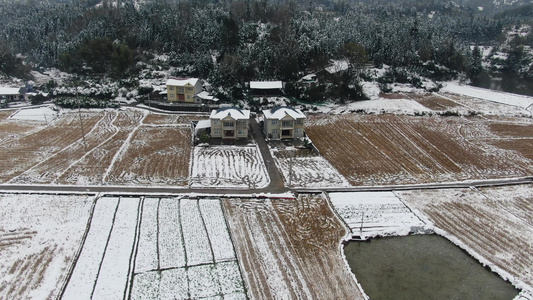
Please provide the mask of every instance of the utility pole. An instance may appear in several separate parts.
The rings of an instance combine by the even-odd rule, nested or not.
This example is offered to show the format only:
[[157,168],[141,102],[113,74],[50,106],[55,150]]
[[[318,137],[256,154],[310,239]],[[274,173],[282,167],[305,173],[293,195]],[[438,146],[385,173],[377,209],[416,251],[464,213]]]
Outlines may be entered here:
[[85,133],[84,129],[83,124],[81,113],[80,101],[78,93],[78,87],[76,87],[76,94],[78,105],[78,111],[79,115],[81,132],[82,132],[82,136],[85,152],[87,152],[87,146],[85,138]]
[[362,236],[363,229],[364,215],[364,211],[362,211],[362,215],[360,229],[360,236],[362,240],[363,234]]
[[291,151],[289,162],[289,178],[288,187],[290,190],[292,183],[292,169],[293,163],[294,153],[295,152]]

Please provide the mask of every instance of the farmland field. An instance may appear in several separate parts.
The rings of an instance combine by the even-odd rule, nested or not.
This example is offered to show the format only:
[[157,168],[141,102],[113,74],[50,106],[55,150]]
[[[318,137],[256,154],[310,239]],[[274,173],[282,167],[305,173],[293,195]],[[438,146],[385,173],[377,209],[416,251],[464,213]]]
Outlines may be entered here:
[[352,236],[357,236],[363,238],[367,238],[377,236],[392,236],[405,235],[419,231],[423,231],[425,223],[418,218],[393,192],[349,192],[347,193],[329,193],[329,197],[335,210],[350,229]]
[[220,203],[219,199],[192,200],[185,198],[104,197],[97,200],[89,230],[81,251],[63,294],[64,299],[110,298],[114,299],[121,298],[126,295],[132,299],[184,298],[193,299],[211,297],[223,297],[227,299],[247,299],[240,271]]
[[239,261],[244,271],[243,276],[247,284],[249,296],[254,299],[363,299],[361,292],[341,257],[339,245],[340,241],[347,233],[345,228],[334,215],[324,197],[320,195],[305,195],[293,200],[281,199],[231,199],[223,200],[223,204]]
[[271,152],[277,167],[281,172],[286,186],[297,187],[311,187],[315,188],[337,186],[350,186],[347,181],[332,165],[321,156],[308,149],[286,148],[288,149],[272,149]]
[[516,152],[494,146],[492,142],[501,139],[500,135],[492,134],[487,127],[494,121],[476,118],[446,117],[419,117],[392,115],[313,115],[308,118],[306,132],[323,156],[353,185],[404,184],[494,178],[527,176],[533,173],[533,161]]
[[258,188],[268,186],[269,180],[266,168],[258,148],[254,146],[214,146],[212,147],[195,147],[194,150],[191,179],[191,187],[223,187],[246,188]]
[[409,206],[420,211],[424,215],[438,228],[444,230],[445,236],[473,250],[475,258],[481,256],[482,262],[490,265],[494,265],[511,276],[503,275],[516,285],[522,282],[533,286],[533,274],[530,269],[533,264],[533,221],[531,217],[533,213],[533,186],[529,184],[495,188],[465,189],[413,191],[399,193]]
[[[181,116],[148,114],[141,110],[132,109],[114,110],[81,110],[82,124],[77,111],[68,111],[50,123],[21,120],[0,120],[0,156],[11,158],[0,161],[0,182],[21,183],[25,184],[40,183],[97,185],[102,184],[125,185],[187,185],[189,174],[189,164],[192,145],[191,139],[190,120],[196,116]],[[183,119],[183,123],[178,122]]]
[[405,96],[416,101],[428,108],[435,111],[457,110],[458,111],[462,110],[466,110],[466,108],[448,98],[443,97],[436,94],[424,94],[410,93]]
[[58,297],[69,270],[74,261],[82,240],[90,215],[94,198],[82,195],[77,196],[0,194],[0,273],[2,277],[0,281],[0,299],[54,299]]

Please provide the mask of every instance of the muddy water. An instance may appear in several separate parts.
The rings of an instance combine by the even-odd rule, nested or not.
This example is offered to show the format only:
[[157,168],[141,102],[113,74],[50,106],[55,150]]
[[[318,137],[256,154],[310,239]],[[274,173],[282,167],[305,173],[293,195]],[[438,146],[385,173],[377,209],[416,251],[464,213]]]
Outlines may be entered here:
[[416,235],[404,237],[393,237],[374,239],[370,242],[350,242],[345,246],[344,251],[349,264],[357,279],[371,300],[390,299],[481,299],[513,299],[519,292],[513,286],[485,268],[478,262],[459,248],[444,238],[436,235]]

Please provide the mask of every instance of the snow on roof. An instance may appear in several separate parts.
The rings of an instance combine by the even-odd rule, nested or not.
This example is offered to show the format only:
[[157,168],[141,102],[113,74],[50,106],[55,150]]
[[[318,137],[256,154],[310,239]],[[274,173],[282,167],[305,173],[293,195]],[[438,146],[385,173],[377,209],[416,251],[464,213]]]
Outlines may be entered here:
[[330,66],[326,67],[325,69],[328,73],[332,74],[345,70],[347,70],[349,66],[349,64],[348,60],[332,60]]
[[283,87],[283,82],[281,81],[250,81],[250,88],[253,89],[282,89]]
[[217,101],[219,101],[219,99],[211,95],[206,91],[199,92],[196,96],[204,100]]
[[19,95],[20,93],[20,88],[1,87],[0,87],[0,95]]
[[211,111],[210,119],[223,119],[229,116],[236,120],[243,119],[249,119],[250,115],[250,111],[248,110],[243,110],[238,108],[232,107],[228,107],[230,108],[223,108],[216,110]]
[[211,127],[211,123],[210,120],[199,120],[195,128],[195,134],[196,134],[202,129],[206,129]]
[[166,85],[179,86],[183,86],[187,84],[191,84],[191,85],[195,86],[199,80],[198,78],[169,78],[166,83]]
[[263,113],[266,119],[276,119],[280,120],[284,118],[284,117],[288,115],[295,119],[303,118],[307,118],[306,117],[299,109],[292,108],[294,107],[284,106],[286,107],[277,107],[267,110],[263,110]]

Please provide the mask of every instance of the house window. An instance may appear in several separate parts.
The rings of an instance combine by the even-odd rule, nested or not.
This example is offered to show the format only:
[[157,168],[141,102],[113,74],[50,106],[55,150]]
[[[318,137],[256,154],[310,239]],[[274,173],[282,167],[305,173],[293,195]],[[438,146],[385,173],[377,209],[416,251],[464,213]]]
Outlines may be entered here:
[[303,125],[304,121],[303,119],[297,119],[297,124],[299,125]]
[[241,136],[245,135],[245,130],[243,129],[239,129],[238,131],[238,135]]
[[212,120],[213,125],[218,125],[216,126],[220,125],[220,120]]
[[192,96],[191,95],[187,95],[187,99],[191,99]]
[[303,129],[301,128],[296,128],[295,131],[295,135],[297,136],[301,136],[303,132]]
[[224,121],[224,127],[232,127],[234,126],[234,122],[232,121]]
[[282,121],[282,126],[285,127],[289,127],[293,126],[293,122],[291,121]]
[[178,91],[179,93],[183,93],[184,92],[184,88],[182,87],[178,87]]
[[237,123],[237,125],[245,125],[246,124],[246,120],[238,120]]
[[277,125],[278,124],[278,120],[271,120],[271,125]]
[[192,87],[188,87],[187,90],[189,92],[193,92],[193,88]]
[[278,130],[277,129],[273,129],[272,132],[272,136],[276,138],[277,136],[278,138]]
[[220,136],[221,134],[221,129],[214,129],[213,134],[215,136]]
[[174,91],[174,86],[170,86],[169,89],[169,90]]

